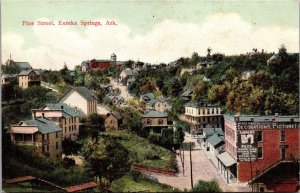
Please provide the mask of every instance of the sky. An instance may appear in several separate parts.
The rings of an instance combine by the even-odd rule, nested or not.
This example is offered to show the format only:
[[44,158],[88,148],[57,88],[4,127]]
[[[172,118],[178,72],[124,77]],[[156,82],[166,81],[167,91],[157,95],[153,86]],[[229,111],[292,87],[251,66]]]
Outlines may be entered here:
[[[61,69],[65,63],[71,69],[76,65],[80,65],[82,61],[94,59],[109,59],[111,54],[116,53],[118,61],[135,60],[153,63],[169,63],[181,57],[191,56],[193,52],[198,52],[201,56],[205,55],[208,47],[212,47],[212,53],[223,53],[227,55],[239,54],[249,52],[254,48],[271,52],[277,52],[280,45],[284,44],[289,52],[299,52],[299,5],[297,0],[277,1],[197,1],[163,0],[149,1],[145,0],[117,1],[76,0],[70,1],[43,1],[39,0],[31,1],[3,0],[1,4],[1,12],[2,64],[11,56],[14,61],[28,61],[34,68],[53,69]],[[101,22],[101,26],[90,25],[85,27],[81,25],[81,21]],[[65,22],[75,21],[78,25],[59,25],[59,22]],[[52,22],[56,25],[38,25],[38,22]],[[23,21],[34,22],[34,25],[23,25]],[[106,25],[107,21],[114,21],[115,25]]]

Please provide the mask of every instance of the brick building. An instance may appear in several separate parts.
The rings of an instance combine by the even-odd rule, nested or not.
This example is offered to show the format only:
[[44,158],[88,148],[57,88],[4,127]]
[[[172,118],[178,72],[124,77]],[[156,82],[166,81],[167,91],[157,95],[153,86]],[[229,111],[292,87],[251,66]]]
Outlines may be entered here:
[[[234,116],[232,115],[224,115],[225,123],[225,152],[217,156],[218,158],[218,168],[227,180],[228,182],[235,177],[239,183],[245,183],[250,182],[255,189],[261,191],[271,190],[274,191],[285,190],[285,191],[297,189],[299,178],[298,174],[299,172],[299,167],[297,167],[297,160],[299,160],[299,120],[300,122],[299,116],[269,116],[247,115]],[[277,173],[282,170],[282,173],[278,175],[272,176],[272,178],[267,176],[271,173]],[[286,182],[291,182],[288,186]]]
[[90,69],[100,69],[104,70],[110,68],[114,63],[118,69],[119,68],[122,66],[123,62],[119,61],[117,61],[117,57],[114,53],[111,55],[111,59],[104,59],[98,60],[94,59],[86,61],[83,61],[81,65],[81,71],[84,72],[85,72]]

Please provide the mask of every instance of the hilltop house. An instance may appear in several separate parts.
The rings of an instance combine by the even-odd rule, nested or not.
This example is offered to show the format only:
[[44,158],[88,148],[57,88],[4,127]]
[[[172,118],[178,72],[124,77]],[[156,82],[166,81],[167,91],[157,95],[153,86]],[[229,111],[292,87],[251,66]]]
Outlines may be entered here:
[[19,73],[18,78],[18,82],[20,87],[23,88],[27,88],[34,85],[40,85],[41,83],[41,76],[39,72],[37,71],[32,70],[29,70],[25,71],[21,71],[23,72]]
[[192,98],[193,91],[192,90],[188,88],[189,89],[187,89],[181,94],[181,98],[185,101],[187,102],[191,100]]
[[115,112],[111,112],[109,113],[108,113],[106,118],[105,119],[105,125],[106,131],[114,131],[118,130],[120,126],[122,123],[122,119],[121,115]]
[[48,156],[52,158],[61,158],[62,152],[62,132],[59,124],[47,118],[43,117],[38,118],[34,117],[30,120],[22,121],[16,125],[12,125],[7,133],[10,133],[11,142],[18,145],[26,145],[34,147],[37,152],[43,155]]
[[112,104],[119,105],[120,105],[124,103],[125,101],[123,97],[118,95],[114,93],[109,93],[104,97],[104,101],[109,103],[110,101]]
[[142,101],[146,103],[150,101],[151,99],[155,99],[153,98],[155,97],[153,93],[145,93],[147,94],[142,94],[140,97],[140,101]]
[[100,69],[104,70],[110,68],[114,63],[118,69],[119,68],[123,65],[123,62],[119,61],[117,61],[117,57],[114,53],[111,55],[111,59],[106,59],[96,60],[96,59],[84,61],[81,64],[81,71],[84,72],[85,72],[90,69]]
[[[119,76],[118,81],[118,83],[120,83],[124,85],[128,85],[129,84],[127,83],[132,82],[134,71],[132,69],[128,68],[127,68],[123,70],[122,71]],[[129,82],[128,81],[129,80],[130,80]]]
[[7,74],[3,73],[1,76],[1,81],[2,85],[5,85],[10,83],[11,82],[16,81],[17,83],[17,78],[18,74]]
[[37,117],[43,117],[43,116],[50,119],[55,122],[59,123],[62,129],[62,138],[69,138],[73,140],[77,139],[77,137],[79,134],[79,118],[84,115],[83,114],[78,108],[72,108],[66,104],[62,103],[56,103],[52,104],[46,104],[43,108],[39,109],[32,109],[32,111],[35,115]]
[[167,100],[168,99],[162,98],[164,99],[152,99],[146,103],[146,111],[152,111],[152,110],[161,112],[165,112],[171,109],[171,107]]
[[80,110],[82,111],[84,116],[87,116],[93,113],[97,113],[97,98],[90,90],[85,87],[81,86],[83,87],[76,87],[72,88],[67,92],[66,92],[64,96],[63,95],[59,101],[60,103],[64,103],[72,107],[76,107]]

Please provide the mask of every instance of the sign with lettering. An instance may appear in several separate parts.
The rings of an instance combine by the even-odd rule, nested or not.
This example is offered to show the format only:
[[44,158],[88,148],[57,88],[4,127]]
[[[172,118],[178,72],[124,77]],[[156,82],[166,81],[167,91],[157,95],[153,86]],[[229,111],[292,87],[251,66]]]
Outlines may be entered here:
[[254,130],[271,129],[288,129],[293,128],[297,129],[300,128],[300,127],[299,123],[287,123],[269,122],[238,122],[237,125],[237,130]]
[[256,132],[254,131],[245,130],[243,131],[239,130],[238,133],[238,138],[237,157],[238,161],[255,161],[257,158],[257,147]]

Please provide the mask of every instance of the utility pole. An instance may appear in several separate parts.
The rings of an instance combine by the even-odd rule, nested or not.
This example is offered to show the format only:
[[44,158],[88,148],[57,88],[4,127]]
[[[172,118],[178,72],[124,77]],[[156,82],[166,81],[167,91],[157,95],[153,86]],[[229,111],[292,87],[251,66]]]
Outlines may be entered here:
[[[251,181],[253,180],[252,168],[252,164],[251,159],[250,149],[248,147],[249,157],[250,163],[251,177]],[[253,191],[253,182],[251,182],[251,188],[252,193]]]
[[192,166],[192,158],[191,154],[192,142],[190,142],[190,166],[191,180],[191,186],[193,189],[193,179]]
[[[184,174],[184,165],[185,167],[184,160],[185,160],[184,157],[185,151],[184,153],[184,148],[182,148],[183,150],[183,176]],[[183,146],[182,145],[182,147],[183,147]]]

